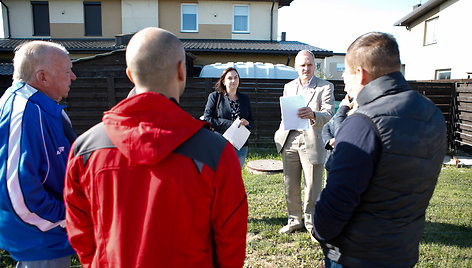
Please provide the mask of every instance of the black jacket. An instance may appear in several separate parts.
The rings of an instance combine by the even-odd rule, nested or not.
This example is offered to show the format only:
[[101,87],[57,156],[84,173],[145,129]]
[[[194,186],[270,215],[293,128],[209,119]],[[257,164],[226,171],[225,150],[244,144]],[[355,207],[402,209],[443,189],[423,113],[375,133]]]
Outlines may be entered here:
[[349,221],[338,236],[322,243],[325,254],[332,259],[348,267],[412,267],[418,260],[418,248],[425,226],[425,212],[435,187],[447,146],[446,139],[446,124],[441,111],[429,100],[409,88],[401,73],[395,72],[379,78],[367,84],[357,97],[359,108],[353,115],[363,115],[370,120],[377,131],[381,142],[381,152],[368,186],[360,197],[359,205],[355,208]]
[[[222,134],[230,127],[233,122],[231,115],[230,101],[226,94],[220,94],[219,103],[218,99],[219,92],[212,92],[208,97],[204,113],[204,120],[210,123],[213,129],[218,133]],[[240,118],[243,118],[249,121],[248,129],[252,128],[254,123],[250,104],[250,100],[248,96],[242,93],[237,92],[240,108]],[[218,102],[218,107],[216,111],[217,102]],[[247,141],[245,145],[247,147]]]
[[333,138],[335,138],[336,134],[344,120],[347,116],[347,113],[351,110],[347,105],[343,105],[338,108],[335,114],[323,127],[321,135],[324,144],[327,151],[326,157],[324,165],[326,170],[329,172],[331,165],[333,154],[334,148],[329,145],[329,141]]

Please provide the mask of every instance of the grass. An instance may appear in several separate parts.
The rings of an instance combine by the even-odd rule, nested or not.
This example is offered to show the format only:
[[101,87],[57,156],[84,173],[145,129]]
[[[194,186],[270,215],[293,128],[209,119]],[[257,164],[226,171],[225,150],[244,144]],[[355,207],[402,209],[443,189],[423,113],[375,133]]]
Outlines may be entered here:
[[[248,198],[249,208],[248,229],[245,267],[319,267],[323,262],[323,256],[320,246],[310,240],[309,234],[305,231],[298,232],[288,235],[281,235],[277,232],[287,221],[282,174],[268,175],[255,175],[243,170],[243,177]],[[443,167],[435,191],[427,211],[425,233],[420,245],[420,257],[416,267],[472,267],[472,168]],[[14,263],[5,252],[0,251],[0,267],[14,267]],[[247,161],[258,159],[280,159],[279,155],[269,154],[262,155],[251,153]],[[80,267],[75,259],[72,267]]]
[[[323,262],[324,257],[319,245],[311,241],[307,232],[299,232],[289,235],[278,235],[278,231],[287,221],[282,174],[270,175],[254,175],[243,170],[243,176],[249,204],[248,234],[246,267],[319,267]],[[427,211],[425,233],[420,245],[420,257],[416,267],[472,267],[472,169],[465,168],[443,167],[436,188]],[[270,154],[269,158],[278,158]]]

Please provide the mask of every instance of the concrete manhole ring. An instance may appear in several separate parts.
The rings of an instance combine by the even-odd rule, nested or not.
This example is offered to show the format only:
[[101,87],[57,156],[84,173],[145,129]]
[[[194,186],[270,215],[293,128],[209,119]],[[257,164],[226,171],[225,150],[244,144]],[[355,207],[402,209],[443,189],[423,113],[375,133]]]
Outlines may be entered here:
[[274,174],[279,173],[283,171],[283,166],[282,161],[278,160],[266,159],[262,159],[264,160],[257,160],[249,161],[246,165],[246,170],[253,174]]

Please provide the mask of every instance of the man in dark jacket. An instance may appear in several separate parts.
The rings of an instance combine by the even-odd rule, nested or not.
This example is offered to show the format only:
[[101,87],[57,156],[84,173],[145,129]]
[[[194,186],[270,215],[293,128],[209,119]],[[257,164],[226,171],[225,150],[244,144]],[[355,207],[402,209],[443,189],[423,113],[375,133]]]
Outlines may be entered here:
[[382,33],[373,32],[362,35],[349,47],[346,55],[344,79],[348,94],[354,98],[359,106],[358,110],[346,119],[336,136],[333,160],[326,187],[321,194],[315,208],[313,235],[320,241],[325,255],[326,267],[381,267],[413,267],[418,259],[419,242],[423,234],[425,222],[425,212],[435,187],[446,148],[446,127],[444,117],[440,111],[431,101],[410,89],[399,69],[401,65],[397,43],[393,36]]

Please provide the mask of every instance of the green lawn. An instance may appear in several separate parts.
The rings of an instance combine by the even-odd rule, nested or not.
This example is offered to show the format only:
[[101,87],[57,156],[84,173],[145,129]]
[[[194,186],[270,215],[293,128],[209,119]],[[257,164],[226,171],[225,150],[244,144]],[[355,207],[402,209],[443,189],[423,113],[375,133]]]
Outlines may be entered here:
[[[277,232],[286,222],[286,210],[283,186],[283,178],[282,174],[270,175],[254,175],[243,170],[243,176],[249,204],[248,234],[246,267],[319,267],[323,262],[324,257],[319,245],[311,241],[307,232],[299,232],[289,235],[281,235]],[[464,168],[444,167],[441,172],[436,189],[427,212],[427,220],[424,237],[420,245],[420,258],[416,267],[472,267],[472,169]],[[275,155],[270,158],[277,158]]]
[[[307,232],[298,232],[288,235],[281,235],[277,232],[286,222],[286,210],[283,186],[283,178],[282,174],[270,175],[253,175],[244,170],[243,177],[248,197],[249,209],[247,244],[247,258],[244,267],[319,267],[323,262],[323,255],[318,244],[311,241]],[[472,169],[466,168],[443,167],[436,189],[427,212],[427,220],[424,237],[420,246],[420,258],[417,267],[472,267]],[[13,267],[13,263],[6,252],[0,251],[0,267]],[[264,158],[279,158],[279,156],[251,154],[248,160]],[[74,262],[74,268],[80,266]]]

